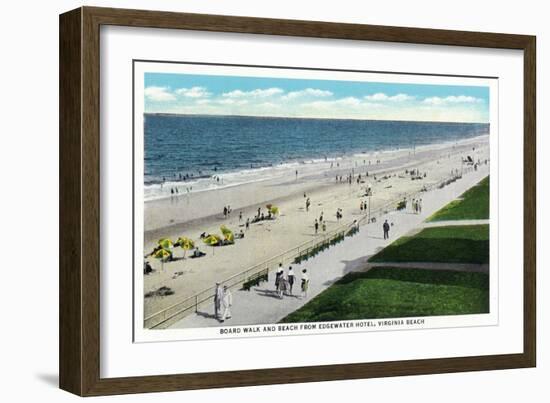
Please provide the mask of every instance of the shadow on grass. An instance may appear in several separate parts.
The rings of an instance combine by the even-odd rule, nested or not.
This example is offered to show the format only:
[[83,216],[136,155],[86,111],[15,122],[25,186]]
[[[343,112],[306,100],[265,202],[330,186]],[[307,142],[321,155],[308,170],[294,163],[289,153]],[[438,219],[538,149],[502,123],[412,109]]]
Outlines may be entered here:
[[418,269],[374,268],[367,272],[353,272],[345,276],[305,305],[282,320],[283,323],[392,318],[450,315],[461,315],[489,313],[489,275],[481,273],[469,273]]
[[351,272],[336,283],[346,285],[358,280],[366,279],[391,280],[424,284],[439,285],[443,285],[484,289],[488,288],[489,284],[488,280],[489,278],[486,274],[476,273],[419,269],[402,269],[383,267],[375,267],[367,272]]
[[453,263],[471,263],[484,264],[489,263],[489,225],[478,225],[476,226],[455,226],[427,228],[412,236],[403,236],[373,256],[369,261],[374,263],[379,262],[430,262]]

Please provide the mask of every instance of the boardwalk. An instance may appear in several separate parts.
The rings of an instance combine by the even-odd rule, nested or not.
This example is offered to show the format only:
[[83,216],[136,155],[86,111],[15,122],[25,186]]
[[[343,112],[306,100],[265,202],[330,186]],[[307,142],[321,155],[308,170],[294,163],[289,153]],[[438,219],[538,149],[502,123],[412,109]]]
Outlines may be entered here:
[[[300,265],[292,265],[297,276],[294,293],[299,294],[299,281],[301,270],[307,268],[310,280],[310,286],[307,298],[300,298],[296,296],[286,296],[282,299],[278,298],[274,291],[274,275],[270,275],[270,280],[248,291],[237,290],[233,292],[232,318],[225,322],[223,326],[276,323],[306,303],[349,272],[369,269],[368,258],[399,237],[426,226],[445,225],[457,225],[457,222],[423,223],[425,219],[488,175],[488,167],[484,166],[476,172],[472,172],[443,189],[434,190],[423,195],[423,208],[421,214],[415,214],[409,211],[395,212],[383,217],[393,224],[390,231],[390,240],[384,240],[381,227],[383,221],[362,226],[360,232]],[[207,306],[175,323],[171,328],[196,328],[221,326],[213,317],[213,306]],[[486,220],[472,220],[471,224],[486,223]]]

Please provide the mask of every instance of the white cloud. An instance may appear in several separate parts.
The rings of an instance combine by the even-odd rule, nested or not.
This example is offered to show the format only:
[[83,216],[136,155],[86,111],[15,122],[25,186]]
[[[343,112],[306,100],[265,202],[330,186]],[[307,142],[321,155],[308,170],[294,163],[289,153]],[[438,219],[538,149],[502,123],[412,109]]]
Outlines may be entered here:
[[151,101],[160,102],[164,102],[173,101],[177,98],[173,94],[169,92],[169,88],[165,87],[152,86],[145,88],[144,93],[146,98],[150,99]]
[[326,101],[316,101],[304,104],[302,105],[305,106],[311,107],[316,108],[323,108],[346,107],[357,107],[362,105],[362,101],[358,98],[354,97],[347,97],[338,99]]
[[198,99],[196,102],[196,104],[200,105],[204,105],[212,103],[211,102],[211,100],[207,99]]
[[333,95],[332,91],[310,88],[305,88],[307,89],[296,91],[292,91],[286,94],[283,98],[288,100],[293,99],[304,97],[314,97],[318,98],[329,97]]
[[243,105],[248,104],[248,100],[241,100],[229,98],[225,98],[227,99],[223,99],[217,100],[217,103],[223,105]]
[[457,96],[448,96],[443,98],[435,96],[423,99],[423,103],[431,105],[436,105],[457,104],[462,104],[466,103],[469,104],[484,103],[483,99],[477,98],[470,96],[461,95]]
[[401,102],[410,101],[415,99],[415,97],[407,94],[401,93],[391,96],[388,95],[384,93],[376,93],[374,94],[365,96],[364,99],[368,101],[381,102],[387,102],[385,101],[394,102]]
[[265,98],[284,93],[284,90],[274,87],[273,88],[261,89],[257,89],[249,91],[236,90],[221,94],[223,97],[230,98]]
[[280,104],[276,104],[272,102],[265,102],[258,105],[257,106],[262,109],[274,109],[281,108],[281,106]]
[[196,87],[188,88],[182,88],[175,90],[176,94],[182,96],[190,98],[205,98],[210,96],[211,95],[207,90],[205,87],[195,86]]

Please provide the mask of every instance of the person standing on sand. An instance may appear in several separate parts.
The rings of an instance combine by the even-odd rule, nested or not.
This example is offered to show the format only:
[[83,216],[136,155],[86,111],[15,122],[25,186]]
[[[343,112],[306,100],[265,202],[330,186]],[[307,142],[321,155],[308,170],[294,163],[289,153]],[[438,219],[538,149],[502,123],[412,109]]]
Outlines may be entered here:
[[316,218],[315,221],[314,225],[315,229],[315,234],[319,233],[318,232],[319,224]]
[[306,200],[306,212],[310,211],[309,210],[310,204],[311,204],[309,196]]
[[420,214],[422,210],[422,199],[420,199],[418,203],[418,210]]
[[216,286],[215,290],[214,299],[215,317],[218,321],[220,319],[221,309],[224,293],[222,288],[219,282],[216,282]]
[[303,298],[307,298],[307,293],[309,286],[309,278],[307,274],[307,270],[305,269],[302,270],[301,283],[301,290],[302,294],[301,297]]
[[388,219],[386,219],[383,225],[384,240],[388,239],[389,238],[389,234],[390,226],[387,220]]
[[232,294],[227,286],[224,286],[223,291],[223,298],[222,302],[223,308],[223,314],[221,320],[222,324],[226,319],[231,319],[231,313],[230,309],[232,305]]
[[242,221],[242,211],[240,211],[239,214],[239,221]]
[[245,226],[246,230],[248,230],[250,225],[250,220],[251,219],[247,218]]
[[326,222],[324,221],[323,220],[322,227],[323,232],[326,232]]
[[223,212],[224,216],[224,218],[227,218],[228,211],[227,206],[224,206]]
[[293,285],[295,281],[295,275],[292,266],[289,266],[287,275],[289,287],[290,295],[293,295]]

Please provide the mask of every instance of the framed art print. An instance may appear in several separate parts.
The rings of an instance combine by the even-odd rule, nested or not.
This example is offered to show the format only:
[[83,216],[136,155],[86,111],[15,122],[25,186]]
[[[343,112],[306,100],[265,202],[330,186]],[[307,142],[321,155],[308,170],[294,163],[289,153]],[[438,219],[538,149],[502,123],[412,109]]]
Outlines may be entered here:
[[60,387],[81,396],[528,367],[535,365],[535,38],[530,36],[82,7],[60,16]]

